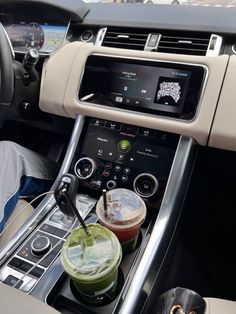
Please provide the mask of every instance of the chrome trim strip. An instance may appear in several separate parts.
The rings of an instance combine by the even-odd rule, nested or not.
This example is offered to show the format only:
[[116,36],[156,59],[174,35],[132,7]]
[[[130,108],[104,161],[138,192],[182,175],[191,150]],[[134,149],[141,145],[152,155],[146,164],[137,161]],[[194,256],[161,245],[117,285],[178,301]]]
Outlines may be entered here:
[[[6,260],[13,252],[20,243],[24,240],[26,236],[30,234],[32,231],[39,223],[50,211],[55,205],[55,198],[51,195],[47,195],[37,207],[34,213],[18,231],[14,235],[10,240],[10,241],[3,246],[0,251],[0,265],[2,265]],[[80,115],[79,115],[76,120],[67,150],[64,160],[59,173],[51,189],[52,191],[58,184],[61,176],[68,171],[78,143],[84,123],[85,117]]]
[[[162,35],[161,34],[153,33],[149,33],[145,44],[144,51],[157,51],[160,40]],[[156,35],[158,36],[155,46],[152,47],[148,45],[149,43],[149,41],[152,35]]]
[[[210,38],[206,54],[206,56],[218,56],[220,53],[221,48],[223,40],[224,39],[220,36],[215,34],[212,34]],[[211,49],[211,45],[213,40],[215,40],[216,41],[214,47],[214,49]]]
[[164,257],[169,245],[181,212],[181,206],[185,193],[193,163],[193,148],[195,143],[193,139],[184,137],[181,136],[177,149],[164,195],[160,209],[148,243],[137,268],[132,276],[128,279],[126,284],[124,287],[114,313],[131,314],[140,313],[141,300],[143,299],[143,290],[147,296],[150,291],[156,276],[158,273]]
[[97,37],[96,35],[96,39],[94,45],[97,46],[101,46],[104,38],[107,31],[107,28],[101,28],[98,32]]

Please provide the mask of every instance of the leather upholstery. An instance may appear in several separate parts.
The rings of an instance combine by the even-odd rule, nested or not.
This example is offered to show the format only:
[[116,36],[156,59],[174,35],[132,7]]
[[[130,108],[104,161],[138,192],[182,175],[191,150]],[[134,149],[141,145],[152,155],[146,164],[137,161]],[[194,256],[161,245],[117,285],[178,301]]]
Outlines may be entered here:
[[5,284],[1,283],[0,284],[0,301],[1,305],[0,310],[1,313],[10,314],[46,314],[60,314],[59,312],[48,305],[40,301],[35,298]]
[[12,214],[9,218],[6,224],[3,232],[0,237],[0,248],[4,245],[13,237],[14,237],[15,232],[23,225],[30,216],[33,213],[34,209],[27,201],[23,199],[19,199],[17,203],[16,207]]
[[236,302],[231,301],[227,300],[220,299],[214,298],[204,298],[204,299],[206,303],[206,309],[205,314],[236,314]]

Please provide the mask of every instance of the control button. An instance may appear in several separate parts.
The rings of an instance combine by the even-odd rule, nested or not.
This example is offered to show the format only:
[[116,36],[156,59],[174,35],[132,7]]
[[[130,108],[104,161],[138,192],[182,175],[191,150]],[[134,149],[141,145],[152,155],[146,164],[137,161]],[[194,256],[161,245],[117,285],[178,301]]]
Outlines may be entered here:
[[90,186],[95,189],[99,189],[101,185],[102,182],[99,180],[93,180],[95,181],[90,181]]
[[47,253],[50,249],[52,245],[52,244],[48,237],[44,236],[39,236],[32,241],[31,246],[32,253],[37,256],[43,255]]
[[106,177],[108,177],[110,175],[110,171],[106,170],[103,172],[103,176]]
[[114,169],[116,172],[120,172],[121,170],[121,166],[119,165],[115,165]]
[[123,154],[118,154],[117,158],[119,158],[117,159],[121,161],[125,159],[125,155]]
[[107,128],[113,129],[116,130],[120,130],[121,128],[121,123],[112,122],[108,121],[106,121],[105,126]]
[[127,175],[131,172],[130,168],[126,168],[128,167],[124,168],[123,172],[125,172],[123,173]]
[[[52,247],[60,241],[61,240],[57,238],[50,235],[47,235],[47,236],[50,240],[51,244],[52,242]],[[32,238],[30,238],[28,242],[33,242],[34,239],[42,236],[45,236],[45,233],[41,232],[36,232]],[[65,224],[68,223],[67,218],[69,216],[63,215],[63,217],[66,217],[65,223],[64,222],[63,220],[63,224]],[[69,221],[71,222],[71,220]],[[71,225],[71,223],[69,224]]]
[[97,126],[103,127],[105,124],[105,120],[91,118],[90,120],[90,124]]
[[178,141],[179,137],[178,135],[165,132],[159,131],[157,131],[156,136],[156,138],[160,141],[165,142],[174,143]]
[[33,287],[37,281],[31,277],[29,276],[24,276],[24,283],[20,290],[24,291],[25,292],[29,292]]
[[154,195],[158,189],[159,185],[158,181],[155,176],[152,175],[148,173],[142,173],[135,178],[133,185],[135,192],[142,197],[148,198]]
[[149,40],[147,44],[148,47],[154,48],[156,47],[159,36],[159,34],[151,34],[151,37],[150,35]]
[[39,266],[40,265],[44,267],[47,267],[52,263],[56,256],[52,251],[51,253],[50,253],[44,258],[39,262]]
[[155,137],[156,134],[156,130],[151,129],[143,128],[140,127],[138,130],[138,134],[142,136],[153,137]]
[[116,181],[112,180],[109,180],[107,183],[107,187],[108,189],[112,189],[116,188],[117,184]]
[[116,95],[115,100],[116,102],[121,103],[123,102],[123,97],[117,96]]
[[51,252],[52,250],[52,254],[53,253],[56,255],[60,252],[63,246],[64,242],[64,241],[59,242],[61,243],[56,244],[56,246],[52,248]]
[[20,279],[16,277],[11,275],[8,275],[6,279],[2,282],[10,286],[14,286],[16,288],[21,288],[19,287],[23,284],[23,280],[18,280]]
[[38,278],[44,273],[44,270],[42,268],[35,266],[31,263],[29,263],[20,259],[16,257],[15,257],[9,262],[9,266],[13,266],[12,267],[19,270],[23,272],[27,272],[30,271],[30,273],[29,274],[34,276]]
[[33,261],[34,257],[34,256],[31,252],[31,245],[30,243],[26,243],[19,251],[17,254],[19,256],[31,261]]
[[66,235],[67,231],[64,230],[53,226],[45,223],[46,224],[43,224],[40,228],[41,231],[44,231],[48,233],[52,234],[61,238],[62,238]]
[[122,130],[123,132],[131,134],[137,134],[137,129],[139,129],[135,126],[127,125],[123,125]]
[[131,147],[131,143],[127,140],[121,140],[118,144],[118,149],[120,152],[124,152],[125,153],[129,151]]
[[84,180],[90,178],[95,172],[97,167],[96,163],[93,159],[86,157],[82,157],[84,158],[80,158],[76,163],[74,167],[74,171],[77,176],[81,179]]
[[121,177],[121,179],[123,182],[127,182],[128,180],[128,176],[124,175]]
[[110,163],[106,163],[105,166],[105,168],[109,170],[110,169],[112,168],[112,164]]
[[93,36],[93,32],[90,30],[86,30],[88,31],[84,31],[81,36],[81,40],[83,41],[87,41],[91,40]]

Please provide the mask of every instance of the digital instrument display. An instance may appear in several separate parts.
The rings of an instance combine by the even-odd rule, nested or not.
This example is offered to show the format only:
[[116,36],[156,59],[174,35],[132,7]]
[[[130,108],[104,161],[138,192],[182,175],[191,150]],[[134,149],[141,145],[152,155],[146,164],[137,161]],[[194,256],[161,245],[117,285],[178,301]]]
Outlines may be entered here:
[[62,45],[65,39],[66,34],[67,30],[67,25],[49,25],[46,23],[34,23],[36,22],[29,23],[22,22],[6,26],[5,27],[6,31],[11,41],[13,48],[15,52],[26,52],[30,48],[36,48],[39,52],[44,53],[50,53]]
[[166,62],[157,62],[142,60],[125,59],[97,56],[90,56],[87,61],[79,95],[80,100],[115,107],[144,112],[157,113],[162,115],[166,113],[173,116],[184,116],[185,115],[189,117],[194,114],[198,102],[205,73],[205,68],[201,66],[183,64]]

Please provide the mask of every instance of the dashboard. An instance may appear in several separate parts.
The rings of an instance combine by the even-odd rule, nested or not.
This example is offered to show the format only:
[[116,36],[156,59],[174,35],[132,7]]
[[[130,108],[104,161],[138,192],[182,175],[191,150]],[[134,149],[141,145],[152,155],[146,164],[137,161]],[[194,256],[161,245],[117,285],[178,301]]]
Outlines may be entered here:
[[[181,6],[142,6],[134,4],[123,5],[91,3],[83,18],[79,19],[72,15],[39,6],[37,8],[21,6],[1,9],[1,20],[8,34],[17,57],[33,47],[38,49],[41,55],[49,55],[54,52],[47,62],[47,74],[42,76],[39,104],[41,110],[59,116],[75,118],[78,114],[156,129],[192,137],[201,145],[210,145],[214,147],[236,149],[236,144],[229,144],[230,135],[225,138],[224,134],[231,134],[231,130],[235,133],[233,120],[230,125],[218,118],[217,112],[223,111],[224,119],[232,119],[233,94],[234,88],[222,84],[234,80],[235,75],[227,71],[230,64],[234,64],[234,49],[236,41],[234,9],[224,10],[220,8]],[[224,14],[224,26],[217,23]],[[106,68],[110,69],[109,75],[104,75]],[[203,20],[199,26],[199,17]],[[212,126],[213,120],[217,123]],[[118,73],[117,68],[122,69]]]

